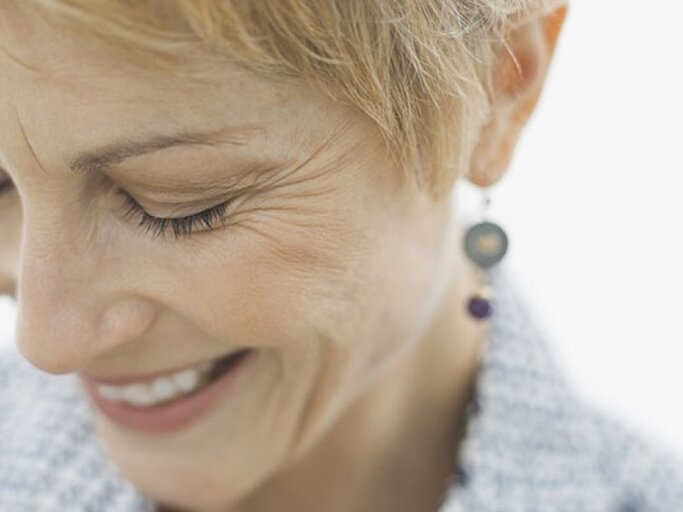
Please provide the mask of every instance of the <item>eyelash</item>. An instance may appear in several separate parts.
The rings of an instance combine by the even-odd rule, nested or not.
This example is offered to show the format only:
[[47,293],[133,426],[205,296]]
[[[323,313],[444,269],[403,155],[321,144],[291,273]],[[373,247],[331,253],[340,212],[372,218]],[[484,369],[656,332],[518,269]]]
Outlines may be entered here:
[[[144,209],[133,197],[123,190],[117,190],[123,198],[128,208],[124,215],[126,219],[136,215],[140,218],[137,226],[147,233],[151,231],[154,238],[165,237],[168,226],[172,229],[173,236],[176,240],[182,237],[191,237],[194,228],[198,225],[204,227],[207,231],[215,228],[214,223],[220,222],[221,226],[225,226],[227,206],[233,201],[231,199],[193,215],[176,218],[161,218],[150,215]],[[0,181],[0,196],[9,191],[12,187],[11,180]]]
[[214,223],[220,222],[223,227],[225,226],[227,206],[231,203],[231,199],[222,203],[195,214],[183,217],[173,218],[163,218],[150,215],[144,209],[135,199],[126,192],[118,189],[118,193],[122,195],[128,208],[124,215],[125,219],[135,215],[139,217],[138,227],[142,229],[147,233],[151,232],[154,238],[162,237],[165,238],[168,226],[172,229],[173,236],[176,240],[182,237],[191,237],[194,228],[198,225],[205,228],[204,230],[210,230],[214,229]]

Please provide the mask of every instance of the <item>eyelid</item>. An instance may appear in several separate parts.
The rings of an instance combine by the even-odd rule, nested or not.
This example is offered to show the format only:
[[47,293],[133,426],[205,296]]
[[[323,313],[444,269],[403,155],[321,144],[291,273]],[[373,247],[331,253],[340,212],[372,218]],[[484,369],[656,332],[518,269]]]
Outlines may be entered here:
[[233,164],[230,169],[226,169],[224,161],[219,168],[220,172],[204,172],[199,175],[189,176],[185,173],[167,175],[161,176],[156,173],[145,174],[147,170],[141,167],[134,175],[124,177],[111,176],[110,179],[120,187],[134,193],[138,192],[146,197],[156,197],[163,198],[160,203],[166,204],[174,199],[179,202],[187,202],[187,198],[204,198],[208,195],[223,195],[232,194],[236,192],[252,190],[265,184],[271,179],[276,178],[283,168],[282,162],[274,163],[270,161],[255,160],[251,162],[246,162],[242,164]]
[[184,201],[178,200],[165,201],[161,200],[151,200],[146,197],[138,201],[133,194],[126,192],[130,198],[132,200],[149,215],[156,218],[176,218],[178,219],[192,216],[192,215],[211,208],[211,206],[206,207],[205,204],[221,204],[221,199],[206,198],[199,200],[188,200]]
[[137,226],[146,232],[153,231],[154,238],[166,236],[167,228],[171,227],[175,240],[184,237],[191,237],[196,223],[205,227],[199,232],[211,231],[215,229],[213,222],[220,222],[221,227],[225,227],[226,211],[232,202],[234,198],[230,198],[223,202],[192,214],[176,217],[157,217],[148,213],[128,192],[118,188],[117,192],[123,197],[128,209],[124,215],[125,219],[135,215],[141,216]]

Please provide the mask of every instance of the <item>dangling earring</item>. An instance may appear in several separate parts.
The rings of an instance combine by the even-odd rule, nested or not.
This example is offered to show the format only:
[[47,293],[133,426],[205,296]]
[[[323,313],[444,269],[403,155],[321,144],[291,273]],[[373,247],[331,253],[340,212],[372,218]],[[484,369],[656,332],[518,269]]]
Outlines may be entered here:
[[478,267],[481,277],[482,284],[469,298],[467,308],[470,315],[479,320],[483,320],[491,316],[494,310],[492,305],[493,297],[493,291],[487,270],[502,260],[508,250],[508,238],[505,232],[499,225],[487,220],[487,210],[491,201],[487,190],[482,188],[483,203],[481,216],[483,220],[473,225],[468,229],[464,238],[464,248],[466,256]]

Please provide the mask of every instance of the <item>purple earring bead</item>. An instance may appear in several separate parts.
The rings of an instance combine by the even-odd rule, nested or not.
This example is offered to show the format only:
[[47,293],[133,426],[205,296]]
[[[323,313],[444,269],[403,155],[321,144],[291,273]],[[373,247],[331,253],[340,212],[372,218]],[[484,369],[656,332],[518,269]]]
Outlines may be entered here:
[[484,320],[489,318],[493,313],[492,299],[494,294],[493,289],[488,282],[484,282],[470,297],[467,306],[469,314],[474,318],[478,320]]
[[478,296],[473,296],[475,297],[471,297],[468,303],[468,310],[471,316],[477,319],[484,319],[488,318],[492,315],[493,311],[492,305],[490,300],[486,298]]

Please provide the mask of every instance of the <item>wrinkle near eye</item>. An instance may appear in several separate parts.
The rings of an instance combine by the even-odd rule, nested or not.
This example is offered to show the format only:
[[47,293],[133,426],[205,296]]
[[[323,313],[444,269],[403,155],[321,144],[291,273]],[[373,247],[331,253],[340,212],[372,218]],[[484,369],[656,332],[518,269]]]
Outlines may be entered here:
[[[145,180],[135,177],[118,178],[114,180],[123,188],[137,196],[159,204],[185,204],[193,202],[197,203],[201,202],[208,203],[221,197],[239,195],[252,191],[266,183],[271,176],[277,173],[283,168],[283,164],[265,163],[261,162],[241,169],[227,168],[223,171],[214,172],[209,175],[201,170],[191,170],[184,172],[169,173]],[[209,163],[205,167],[211,167]],[[130,173],[133,177],[136,173]]]

